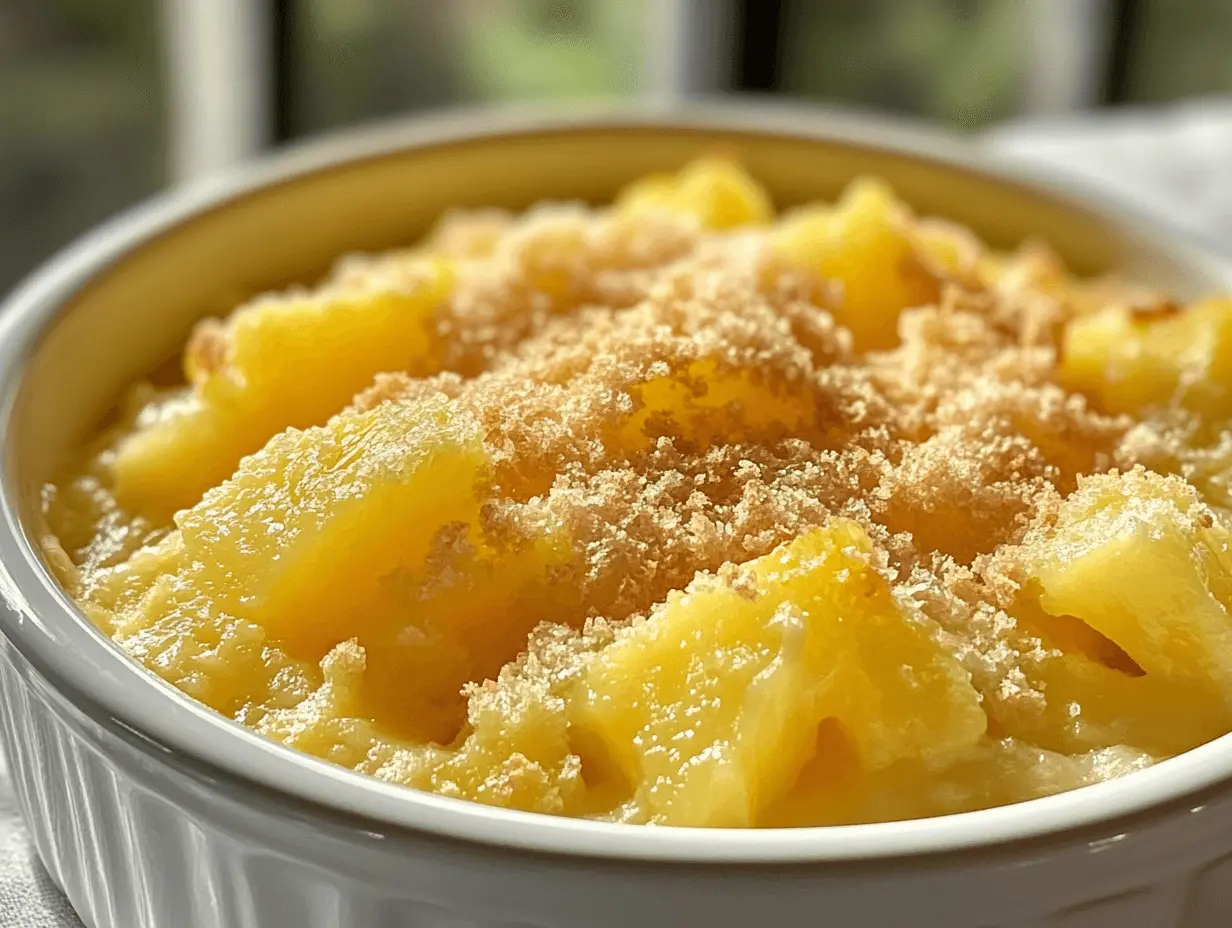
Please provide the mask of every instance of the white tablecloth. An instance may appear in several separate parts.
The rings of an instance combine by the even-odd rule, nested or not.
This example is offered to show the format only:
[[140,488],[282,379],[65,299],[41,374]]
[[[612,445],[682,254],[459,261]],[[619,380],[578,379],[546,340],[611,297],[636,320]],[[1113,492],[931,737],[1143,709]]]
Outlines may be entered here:
[[[988,134],[987,143],[1010,154],[1082,176],[1166,218],[1169,222],[1206,238],[1232,255],[1232,103],[1200,103],[1158,111],[1128,111],[1095,117],[1077,116],[1061,120],[1016,123]],[[0,928],[82,928],[71,909],[44,872],[26,838],[8,782],[4,760],[0,756]]]
[[1000,150],[1078,176],[1087,183],[1099,185],[1166,219],[1170,224],[1203,238],[1232,255],[1232,102],[1202,102],[1155,111],[1130,109],[1099,117],[1072,116],[1062,120],[1016,123],[990,133],[986,141]]
[[33,849],[28,843],[14,797],[9,786],[7,768],[0,753],[0,928],[81,928],[81,923],[75,916],[68,902],[56,888],[39,863]]

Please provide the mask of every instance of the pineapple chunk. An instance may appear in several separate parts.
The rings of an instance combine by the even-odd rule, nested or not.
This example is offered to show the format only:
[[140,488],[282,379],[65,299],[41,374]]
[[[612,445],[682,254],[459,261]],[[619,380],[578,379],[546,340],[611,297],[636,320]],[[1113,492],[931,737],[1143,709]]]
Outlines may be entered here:
[[355,620],[375,594],[378,580],[404,564],[421,564],[438,529],[453,522],[474,523],[478,510],[477,487],[488,467],[476,423],[452,415],[442,400],[417,405],[385,403],[367,412],[336,416],[328,425],[303,431],[289,430],[273,438],[260,452],[245,459],[232,479],[209,491],[199,504],[177,516],[186,562],[195,565],[196,584],[209,592],[218,609],[262,623],[274,637],[333,643],[353,633]]
[[307,696],[293,705],[272,710],[252,722],[256,731],[270,739],[296,749],[350,768],[358,767],[381,739],[374,725],[355,715],[359,685],[364,673],[365,653],[353,639],[338,644],[322,659],[320,684]]
[[[315,667],[269,642],[262,625],[217,611],[206,595],[193,592],[190,581],[178,574],[159,578],[137,610],[111,618],[115,625],[111,636],[134,659],[188,695],[228,717],[243,719],[253,712],[296,703],[311,693],[317,682]],[[98,622],[102,609],[87,603],[85,612]]]
[[217,609],[208,592],[196,586],[194,565],[187,562],[181,533],[173,531],[159,542],[136,551],[128,561],[89,574],[80,600],[83,611],[130,655],[171,684],[224,715],[236,717],[257,707],[289,706],[311,693],[318,682],[316,668],[269,642],[262,625]]
[[1025,542],[1025,567],[1040,593],[1039,603],[1049,614],[1074,616],[1116,644],[1150,677],[1182,682],[1206,692],[1232,707],[1232,623],[1226,607],[1232,595],[1232,553],[1229,549],[1229,533],[1191,487],[1177,477],[1164,477],[1139,469],[1129,473],[1088,477],[1063,503],[1056,523]]
[[1133,748],[1117,746],[1071,754],[1046,750],[1014,738],[985,738],[944,767],[932,770],[909,758],[868,776],[847,776],[838,781],[814,778],[808,769],[786,797],[766,814],[766,827],[822,826],[887,821],[901,821],[939,816],[1016,803],[1086,786],[1149,767],[1156,758]]
[[812,271],[842,285],[842,298],[836,313],[837,320],[851,331],[856,347],[861,350],[885,349],[897,344],[897,317],[902,310],[935,303],[940,292],[938,279],[922,263],[911,235],[909,215],[889,188],[878,182],[862,180],[854,182],[834,208],[809,207],[785,219],[776,234],[777,247],[788,262]]
[[1232,410],[1232,300],[1207,300],[1180,311],[1164,303],[1153,313],[1147,315],[1123,305],[1114,305],[1070,321],[1065,329],[1060,378],[1067,387],[1089,394],[1110,412],[1136,412],[1147,407],[1176,403],[1201,415],[1226,417]]
[[184,365],[191,392],[150,410],[118,447],[113,469],[117,496],[130,509],[163,518],[198,501],[206,490],[232,475],[243,456],[256,451],[273,435],[287,427],[304,428],[321,424],[344,406],[380,372],[400,370],[422,373],[431,371],[433,311],[451,288],[451,273],[445,261],[424,261],[416,283],[407,282],[402,290],[327,290],[318,295],[294,295],[262,298],[236,311],[224,324],[202,323],[185,353]]
[[751,435],[767,440],[772,436],[796,435],[814,424],[816,417],[811,398],[788,389],[779,389],[750,369],[725,369],[713,357],[693,362],[684,370],[629,386],[637,410],[621,425],[616,444],[631,451],[643,449],[649,440],[665,430],[702,447],[727,439]]
[[1072,278],[1062,259],[1043,243],[1029,240],[1012,253],[997,252],[990,249],[970,230],[960,225],[934,218],[925,218],[913,222],[910,232],[917,254],[925,266],[941,280],[957,282],[970,292],[989,291],[1013,298],[1024,293],[1049,296],[1078,313],[1088,312],[1107,303],[1109,294],[1115,285],[1109,280],[1091,281]]
[[526,647],[528,635],[558,601],[573,592],[554,586],[555,571],[569,562],[573,552],[562,529],[556,524],[544,525],[538,537],[496,550],[464,543],[441,555],[433,555],[419,570],[400,569],[384,579],[376,619],[360,638],[368,654],[360,705],[363,716],[373,718],[383,729],[416,741],[450,743],[461,727],[466,711],[463,683],[495,678],[503,666]]
[[598,763],[629,783],[640,818],[657,824],[743,826],[758,824],[760,814],[786,792],[814,751],[818,726],[835,718],[863,766],[874,770],[907,755],[939,761],[982,736],[986,720],[967,674],[934,641],[926,621],[903,610],[870,562],[871,542],[856,524],[840,519],[748,564],[725,583],[703,574],[685,591],[673,594],[644,621],[597,654],[584,673],[573,722],[581,743],[600,746]]
[[494,805],[558,814],[574,813],[584,791],[580,759],[571,751],[566,703],[551,691],[549,681],[524,678],[513,681],[504,673],[499,684],[488,683],[471,689],[468,704],[468,730],[458,745],[438,764],[399,779],[411,786]]
[[269,436],[245,419],[228,415],[228,411],[205,403],[195,391],[185,390],[158,397],[141,410],[134,428],[119,441],[112,464],[114,491],[118,503],[127,510],[138,513],[159,524],[168,524],[176,511],[197,502],[209,487],[216,485],[232,473],[242,455],[257,450]]
[[1074,754],[1122,745],[1160,757],[1173,756],[1226,733],[1232,726],[1232,712],[1220,697],[1187,680],[1163,677],[1157,674],[1131,675],[1075,653],[1066,653],[1045,658],[1038,667],[1028,668],[1028,676],[1042,686],[1046,699],[1043,714],[1018,718],[996,715],[1005,731],[1040,747]]
[[[327,426],[279,434],[260,452],[245,459],[234,478],[209,492],[198,505],[177,515],[179,530],[116,569],[99,573],[87,595],[90,606],[111,618],[102,622],[143,661],[168,679],[250,674],[252,662],[219,660],[186,669],[178,663],[197,653],[204,659],[242,638],[244,650],[259,659],[271,639],[297,654],[318,656],[362,627],[378,596],[380,579],[405,565],[421,565],[438,530],[448,524],[474,522],[477,512],[476,486],[488,467],[476,424],[451,415],[442,399],[418,405],[386,403],[368,412],[336,416]],[[260,687],[239,681],[223,695],[202,699],[222,711],[234,711],[235,700],[246,694],[258,699]]]
[[325,684],[305,704],[276,714],[261,724],[265,735],[381,779],[444,795],[502,807],[553,814],[580,814],[586,799],[580,760],[571,750],[566,707],[546,674],[520,665],[507,666],[496,680],[468,688],[467,728],[448,746],[392,739],[382,725],[356,714],[365,668],[366,653],[353,642],[344,642],[323,661]]
[[1043,646],[1023,654],[1020,669],[1031,689],[1043,693],[1044,700],[997,699],[985,704],[992,725],[1006,734],[1037,747],[1066,754],[1081,754],[1122,745],[1155,757],[1172,756],[1219,736],[1232,728],[1232,712],[1219,696],[1187,680],[1147,674],[1115,643],[1073,615],[1048,615],[1034,597],[1040,591],[1030,582],[1013,611],[1019,628],[1038,639]]
[[457,745],[445,747],[391,738],[381,725],[360,714],[359,696],[367,670],[368,653],[353,640],[340,643],[321,662],[322,684],[296,706],[271,711],[255,723],[256,730],[270,739],[348,768],[386,780],[452,797],[527,811],[560,814],[572,812],[582,794],[579,759],[569,751],[564,704],[541,684],[480,688],[471,696],[470,726]]
[[977,236],[965,227],[942,220],[929,218],[916,222],[911,232],[911,239],[918,253],[926,265],[936,270],[947,278],[960,281],[975,289],[982,289],[992,275],[990,264],[993,259]]
[[764,189],[736,164],[722,159],[710,158],[696,161],[686,166],[677,173],[652,175],[631,184],[617,197],[616,208],[621,211],[632,213],[661,209],[695,217],[706,229],[722,230],[751,225],[763,225],[773,218],[773,208]]

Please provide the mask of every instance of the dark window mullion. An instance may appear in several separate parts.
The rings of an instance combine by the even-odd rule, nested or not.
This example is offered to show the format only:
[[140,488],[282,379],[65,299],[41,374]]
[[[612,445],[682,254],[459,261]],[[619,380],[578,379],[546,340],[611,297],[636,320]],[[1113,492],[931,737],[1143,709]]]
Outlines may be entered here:
[[1103,102],[1109,106],[1129,102],[1133,76],[1134,63],[1144,17],[1146,0],[1110,0],[1111,23],[1109,33],[1106,80],[1104,85]]
[[296,28],[298,21],[297,17],[302,14],[300,0],[270,0],[270,86],[271,140],[274,145],[286,143],[300,135],[300,74]]
[[785,0],[736,0],[735,36],[733,60],[732,89],[738,91],[774,92],[780,90],[783,24],[786,4]]

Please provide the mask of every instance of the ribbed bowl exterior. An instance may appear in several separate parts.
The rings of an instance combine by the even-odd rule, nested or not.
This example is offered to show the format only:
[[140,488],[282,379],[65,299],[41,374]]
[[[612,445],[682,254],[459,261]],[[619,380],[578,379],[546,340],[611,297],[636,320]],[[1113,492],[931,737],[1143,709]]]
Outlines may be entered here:
[[1147,832],[1039,856],[1038,849],[988,866],[968,862],[897,872],[892,861],[877,876],[772,868],[751,875],[727,868],[624,867],[594,860],[538,858],[428,838],[356,842],[364,830],[244,793],[232,783],[182,769],[137,735],[125,737],[81,713],[0,637],[0,731],[18,796],[39,856],[89,928],[583,928],[788,925],[936,928],[1224,928],[1232,924],[1232,800],[1205,810],[1201,829],[1168,819]]

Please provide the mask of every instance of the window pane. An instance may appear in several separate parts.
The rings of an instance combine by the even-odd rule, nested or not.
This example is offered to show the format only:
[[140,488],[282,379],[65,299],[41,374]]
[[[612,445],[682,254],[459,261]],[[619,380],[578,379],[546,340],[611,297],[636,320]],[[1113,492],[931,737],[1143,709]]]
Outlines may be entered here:
[[1132,42],[1127,94],[1129,100],[1149,102],[1174,100],[1189,96],[1226,92],[1232,89],[1232,56],[1228,53],[1232,38],[1232,5],[1226,0],[1142,0],[1141,21]]
[[0,218],[0,291],[6,290],[25,272],[67,240],[117,210],[157,189],[165,180],[166,137],[162,103],[162,74],[157,0],[5,0],[0,5]]
[[935,119],[963,127],[975,127],[1013,114],[1018,109],[1029,70],[1031,4],[1016,0],[830,0],[788,0],[782,39],[781,79],[784,92],[854,105],[879,108]]
[[298,132],[309,132],[379,116],[455,102],[600,97],[628,94],[639,88],[647,0],[468,0],[446,3],[439,0],[299,0],[293,21],[296,55],[293,124]]

